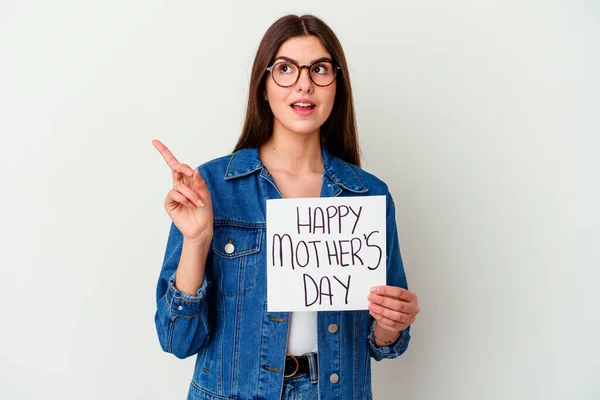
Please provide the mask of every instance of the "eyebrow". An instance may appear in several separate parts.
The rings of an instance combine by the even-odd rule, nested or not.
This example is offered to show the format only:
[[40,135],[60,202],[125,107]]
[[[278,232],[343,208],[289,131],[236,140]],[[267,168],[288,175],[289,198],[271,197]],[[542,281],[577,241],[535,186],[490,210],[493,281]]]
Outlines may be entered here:
[[[295,63],[295,64],[299,65],[299,62],[289,57],[284,56],[280,56],[275,58],[275,61],[279,60],[283,60]],[[322,62],[324,61],[332,63],[334,62],[328,57],[322,57],[315,60],[314,60],[310,63],[311,65],[318,62]]]

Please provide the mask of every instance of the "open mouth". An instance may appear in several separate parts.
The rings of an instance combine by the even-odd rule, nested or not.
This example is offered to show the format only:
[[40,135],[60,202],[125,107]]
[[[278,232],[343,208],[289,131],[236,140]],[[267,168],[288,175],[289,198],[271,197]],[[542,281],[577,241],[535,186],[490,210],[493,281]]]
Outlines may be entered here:
[[317,107],[316,106],[316,105],[312,103],[306,103],[299,102],[291,104],[291,107],[297,110],[311,110]]

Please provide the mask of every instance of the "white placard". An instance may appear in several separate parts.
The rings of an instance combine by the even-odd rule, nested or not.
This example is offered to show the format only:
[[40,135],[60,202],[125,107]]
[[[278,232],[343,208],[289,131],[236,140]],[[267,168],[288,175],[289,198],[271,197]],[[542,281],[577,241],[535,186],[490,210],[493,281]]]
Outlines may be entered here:
[[386,196],[381,196],[285,199],[267,200],[267,296],[269,312],[288,311],[357,310],[367,309],[370,286],[385,285],[386,279]]

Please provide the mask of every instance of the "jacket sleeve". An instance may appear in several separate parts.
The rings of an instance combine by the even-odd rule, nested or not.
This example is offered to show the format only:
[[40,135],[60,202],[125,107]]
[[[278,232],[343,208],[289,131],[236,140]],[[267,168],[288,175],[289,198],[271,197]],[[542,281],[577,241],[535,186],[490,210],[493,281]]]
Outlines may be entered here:
[[[392,196],[388,192],[387,196],[386,229],[386,250],[387,254],[386,271],[387,276],[386,283],[389,286],[394,286],[408,289],[406,276],[403,265],[400,250],[395,215],[395,206]],[[410,339],[410,326],[402,332],[400,336],[395,343],[389,346],[376,347],[374,339],[374,331],[375,321],[371,316],[371,323],[370,332],[368,336],[368,341],[372,357],[377,361],[387,358],[396,358],[405,352],[408,346]]]
[[[183,243],[183,235],[172,222],[170,230],[163,263],[158,282],[156,294],[157,304],[155,316],[155,323],[159,341],[163,350],[182,359],[197,353],[207,339],[210,332],[210,328],[207,315],[209,307],[207,299],[209,284],[206,274],[202,285],[194,296],[181,292],[175,288],[175,274],[181,255]],[[211,246],[207,259],[206,270],[212,263],[213,255]]]

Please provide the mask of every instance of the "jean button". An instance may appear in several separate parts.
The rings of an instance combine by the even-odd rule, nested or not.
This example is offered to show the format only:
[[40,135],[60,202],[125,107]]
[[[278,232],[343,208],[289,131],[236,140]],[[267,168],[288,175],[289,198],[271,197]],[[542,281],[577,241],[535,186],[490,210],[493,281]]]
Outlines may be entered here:
[[338,374],[334,373],[330,375],[330,382],[334,384],[338,382],[339,381],[339,377]]
[[225,245],[224,250],[227,254],[231,254],[234,252],[235,248],[232,241],[232,238],[229,238],[229,240],[227,244]]
[[338,325],[334,323],[333,323],[329,325],[328,328],[329,333],[336,333],[338,329]]

